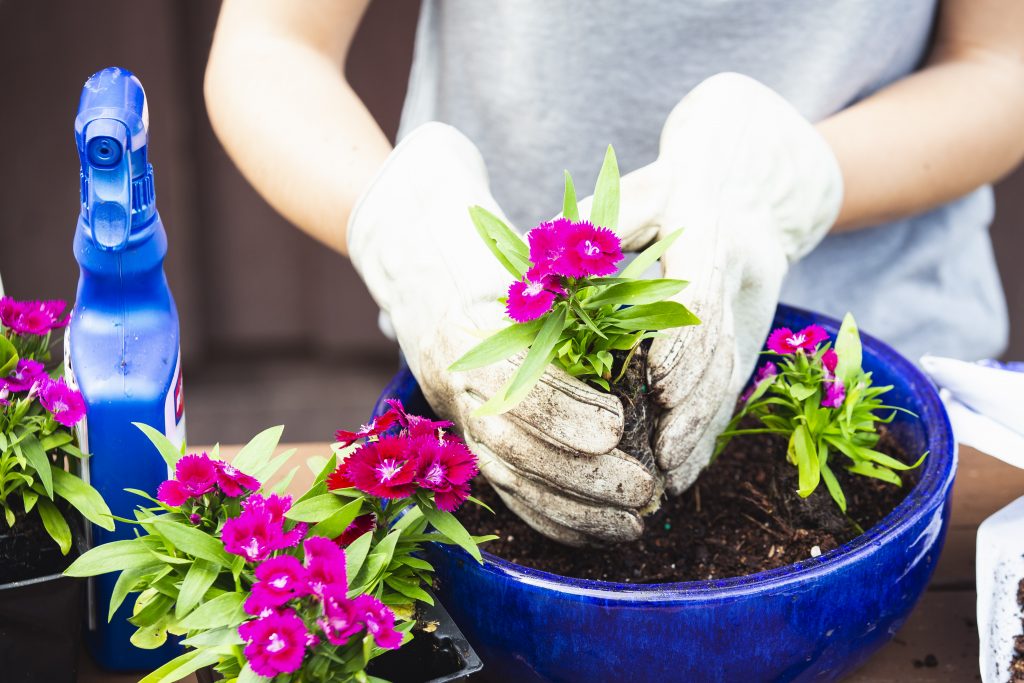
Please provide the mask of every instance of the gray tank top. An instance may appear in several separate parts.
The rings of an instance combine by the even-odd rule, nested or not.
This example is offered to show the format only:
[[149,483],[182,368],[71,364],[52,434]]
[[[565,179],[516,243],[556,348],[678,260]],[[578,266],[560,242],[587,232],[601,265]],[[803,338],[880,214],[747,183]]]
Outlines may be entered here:
[[[570,169],[582,196],[593,186],[606,144],[614,144],[623,173],[655,160],[661,125],[676,102],[704,78],[721,71],[735,71],[757,78],[787,98],[811,121],[819,121],[915,70],[925,57],[936,12],[936,0],[520,0],[424,0],[400,134],[433,119],[457,126],[479,146],[486,161],[496,199],[516,225],[526,230],[561,207],[562,168]],[[971,359],[998,355],[1005,347],[1008,333],[1007,313],[988,234],[993,211],[992,191],[987,186],[935,210],[906,220],[829,238],[789,272],[781,300],[838,317],[851,310],[865,330],[886,340],[915,361],[925,352]]]

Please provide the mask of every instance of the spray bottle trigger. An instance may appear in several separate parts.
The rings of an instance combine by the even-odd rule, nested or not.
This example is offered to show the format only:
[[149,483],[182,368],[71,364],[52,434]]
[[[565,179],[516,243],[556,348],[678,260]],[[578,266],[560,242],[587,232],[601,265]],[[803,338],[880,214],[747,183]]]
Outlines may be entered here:
[[132,175],[129,131],[123,122],[113,119],[97,119],[89,124],[85,132],[85,163],[88,175],[87,179],[88,195],[86,199],[94,241],[100,249],[107,251],[121,251],[127,246],[131,230],[131,189]]

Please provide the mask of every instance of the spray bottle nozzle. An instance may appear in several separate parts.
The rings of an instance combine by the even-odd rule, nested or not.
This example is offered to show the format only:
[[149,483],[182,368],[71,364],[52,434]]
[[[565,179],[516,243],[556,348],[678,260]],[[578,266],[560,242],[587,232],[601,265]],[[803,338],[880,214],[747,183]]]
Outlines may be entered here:
[[154,213],[152,171],[147,159],[148,111],[144,90],[136,77],[128,71],[112,66],[95,74],[84,85],[75,127],[82,174],[82,215],[98,248],[109,251],[120,251],[127,247],[133,227],[147,223]]

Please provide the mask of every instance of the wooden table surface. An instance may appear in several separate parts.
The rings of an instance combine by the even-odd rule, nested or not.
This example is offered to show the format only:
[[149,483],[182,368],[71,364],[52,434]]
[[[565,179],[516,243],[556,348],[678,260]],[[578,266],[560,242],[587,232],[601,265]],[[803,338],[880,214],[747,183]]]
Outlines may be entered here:
[[[966,447],[960,454],[960,467],[954,489],[951,522],[944,549],[931,584],[907,622],[892,641],[859,670],[845,680],[851,683],[964,683],[981,680],[978,670],[978,640],[975,611],[975,547],[977,526],[988,516],[1024,494],[1024,472]],[[141,676],[100,672],[84,655],[80,680],[84,683],[126,683],[137,681]],[[297,464],[314,455],[324,455],[328,452],[326,444],[298,444],[294,460]],[[300,491],[310,484],[312,476],[303,466],[292,483],[292,490]],[[237,449],[225,448],[222,452],[229,453]]]

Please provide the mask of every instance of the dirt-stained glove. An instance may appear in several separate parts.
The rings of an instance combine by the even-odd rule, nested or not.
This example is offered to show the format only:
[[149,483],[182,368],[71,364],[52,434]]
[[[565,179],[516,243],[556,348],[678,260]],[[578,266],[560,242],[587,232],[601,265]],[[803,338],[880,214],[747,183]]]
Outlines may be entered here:
[[782,282],[790,264],[812,250],[834,223],[842,200],[842,178],[836,159],[824,139],[789,103],[765,86],[745,76],[727,73],[710,77],[688,94],[672,111],[663,129],[658,160],[622,178],[620,232],[625,248],[635,250],[682,227],[685,231],[660,260],[664,276],[691,282],[676,298],[703,320],[700,325],[675,329],[653,342],[647,361],[654,399],[662,411],[656,430],[654,448],[659,469],[664,473],[666,490],[676,493],[690,486],[712,457],[716,439],[732,415],[739,394],[752,371],[772,321]]
[[505,294],[513,279],[494,258],[475,230],[467,208],[477,204],[505,220],[490,192],[484,164],[476,147],[453,127],[431,122],[413,131],[398,146],[353,212],[348,227],[349,254],[377,303],[390,319],[404,354],[428,401],[439,415],[454,422],[480,460],[481,470],[509,507],[540,532],[573,546],[636,539],[642,531],[641,511],[657,506],[661,484],[637,460],[615,448],[623,432],[623,410],[618,398],[590,387],[553,366],[522,403],[503,415],[480,417],[473,412],[502,387],[516,370],[521,357],[469,372],[450,372],[448,366],[483,339],[507,325],[499,298]]

